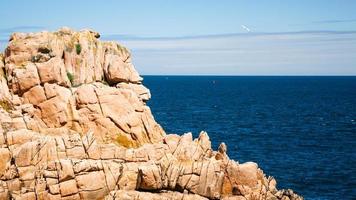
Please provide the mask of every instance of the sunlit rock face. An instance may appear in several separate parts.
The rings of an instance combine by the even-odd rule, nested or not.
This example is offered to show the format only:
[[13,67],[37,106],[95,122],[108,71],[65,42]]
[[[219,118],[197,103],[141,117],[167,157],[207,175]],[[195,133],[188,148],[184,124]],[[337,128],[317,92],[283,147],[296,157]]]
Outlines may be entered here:
[[217,151],[212,150],[208,134],[202,131],[199,138],[193,139],[190,132],[181,136],[172,134],[168,135],[154,119],[150,110],[146,103],[151,97],[149,90],[142,85],[142,79],[132,64],[130,52],[124,47],[115,42],[104,42],[99,40],[100,34],[90,30],[76,32],[68,28],[63,28],[55,32],[23,33],[13,33],[4,54],[0,56],[0,160],[0,199],[153,199],[302,199],[290,190],[277,190],[275,180],[271,177],[266,177],[256,164],[251,162],[241,164],[228,158],[226,145],[222,143]]
[[162,128],[155,122],[149,109],[145,103],[150,97],[149,90],[141,84],[142,79],[134,68],[131,62],[131,55],[127,49],[114,42],[102,42],[98,40],[99,34],[95,32],[87,30],[75,32],[67,28],[63,28],[56,32],[45,32],[24,34],[20,33],[15,33],[11,36],[9,44],[5,52],[4,67],[10,93],[18,99],[18,106],[26,107],[26,112],[21,111],[23,119],[28,129],[42,133],[49,134],[71,130],[81,133],[85,133],[92,130],[96,138],[101,142],[116,142],[128,147],[137,147],[143,144],[156,142],[160,141],[165,134]]

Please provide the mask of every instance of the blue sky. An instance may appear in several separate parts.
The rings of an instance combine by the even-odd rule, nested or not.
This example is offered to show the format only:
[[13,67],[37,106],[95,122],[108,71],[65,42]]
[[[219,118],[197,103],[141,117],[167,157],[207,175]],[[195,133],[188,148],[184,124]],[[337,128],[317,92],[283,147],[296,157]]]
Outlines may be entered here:
[[328,0],[270,1],[211,1],[207,0],[185,1],[91,1],[47,1],[41,0],[31,1],[2,0],[1,4],[3,9],[0,13],[0,49],[4,49],[10,33],[16,31],[29,32],[43,30],[55,30],[62,26],[68,26],[76,29],[91,28],[100,32],[105,40],[116,40],[126,45],[132,50],[135,64],[139,72],[143,74],[193,74],[250,75],[356,75],[356,1],[348,0]]

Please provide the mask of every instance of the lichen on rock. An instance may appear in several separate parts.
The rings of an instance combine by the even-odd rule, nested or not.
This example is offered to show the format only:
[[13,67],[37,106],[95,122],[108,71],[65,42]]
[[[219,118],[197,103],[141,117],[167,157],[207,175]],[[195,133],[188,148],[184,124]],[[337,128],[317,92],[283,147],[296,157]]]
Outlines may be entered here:
[[100,34],[91,30],[74,31],[68,28],[63,28],[55,32],[23,33],[12,34],[4,55],[0,56],[0,199],[186,199],[303,199],[290,190],[277,190],[275,180],[271,177],[266,177],[256,163],[239,163],[228,158],[226,144],[221,144],[217,152],[213,150],[208,135],[204,132],[195,140],[190,133],[182,135],[167,134],[155,120],[146,102],[150,99],[151,95],[148,89],[142,85],[142,79],[132,64],[129,50],[115,42],[103,42],[99,40]]

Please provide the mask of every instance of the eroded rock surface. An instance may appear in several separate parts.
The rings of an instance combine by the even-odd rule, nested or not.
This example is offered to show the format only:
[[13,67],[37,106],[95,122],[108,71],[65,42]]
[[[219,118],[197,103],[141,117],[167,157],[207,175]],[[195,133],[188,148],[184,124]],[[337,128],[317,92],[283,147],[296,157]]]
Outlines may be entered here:
[[226,145],[222,143],[217,151],[212,151],[208,134],[203,131],[197,139],[193,139],[190,132],[181,136],[172,134],[166,135],[164,131],[154,119],[149,108],[146,104],[152,94],[142,84],[142,79],[132,65],[130,52],[124,47],[114,42],[103,42],[97,39],[101,36],[94,31],[86,30],[76,32],[64,27],[56,32],[24,33],[14,33],[11,37],[4,55],[0,55],[0,160],[0,199],[132,199],[257,199],[303,199],[289,190],[277,190],[275,180],[271,177],[266,177],[256,163],[249,162],[241,164],[228,158]]

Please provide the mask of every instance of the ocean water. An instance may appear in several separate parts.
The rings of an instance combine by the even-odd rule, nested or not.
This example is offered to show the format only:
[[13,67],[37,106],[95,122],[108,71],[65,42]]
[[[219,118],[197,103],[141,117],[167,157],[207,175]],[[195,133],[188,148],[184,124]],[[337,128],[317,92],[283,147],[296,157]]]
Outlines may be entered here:
[[252,161],[257,162],[266,174],[273,176],[277,179],[278,188],[291,188],[308,199],[356,199],[356,77],[253,77],[193,76],[144,76],[144,84],[151,90],[152,98],[148,103],[156,119],[168,133],[175,133],[180,134],[191,131],[195,137],[203,130],[207,131],[212,141],[215,150],[221,142],[226,142],[228,149],[228,154],[231,158],[240,162]]

